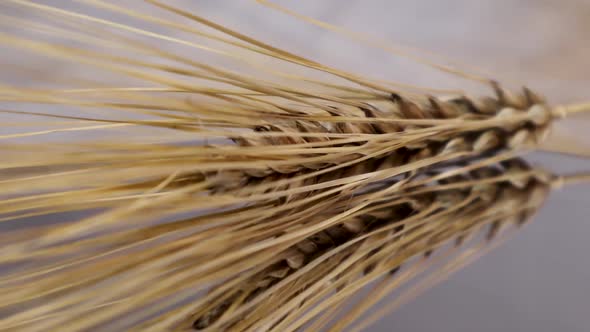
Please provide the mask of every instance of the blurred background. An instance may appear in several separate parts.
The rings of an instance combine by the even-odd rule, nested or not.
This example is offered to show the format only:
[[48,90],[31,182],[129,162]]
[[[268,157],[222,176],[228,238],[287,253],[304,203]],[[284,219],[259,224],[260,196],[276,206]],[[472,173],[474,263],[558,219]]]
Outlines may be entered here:
[[[590,0],[415,0],[411,1],[391,0],[300,0],[275,2],[296,11],[376,38],[406,52],[419,55],[439,63],[458,63],[462,69],[475,67],[511,87],[527,86],[547,96],[552,103],[571,103],[590,100]],[[587,255],[590,251],[590,186],[578,185],[555,191],[542,211],[526,229],[501,247],[371,327],[369,331],[391,331],[410,332],[427,331],[448,332],[487,331],[585,332],[590,330],[590,260]],[[481,87],[381,50],[309,24],[262,6],[251,0],[209,0],[189,1],[169,1],[197,11],[200,15],[276,46],[321,62],[375,78],[440,88],[472,88],[481,92]],[[590,169],[590,161],[559,155],[535,154],[528,157],[531,161],[555,171],[564,173]],[[590,118],[579,117],[558,124],[557,134],[590,147]],[[35,61],[0,49],[0,63],[10,63],[17,59],[24,66]],[[0,5],[3,15],[29,16],[26,11]],[[76,1],[35,1],[77,9]],[[53,72],[74,73],[74,68],[47,65]]]

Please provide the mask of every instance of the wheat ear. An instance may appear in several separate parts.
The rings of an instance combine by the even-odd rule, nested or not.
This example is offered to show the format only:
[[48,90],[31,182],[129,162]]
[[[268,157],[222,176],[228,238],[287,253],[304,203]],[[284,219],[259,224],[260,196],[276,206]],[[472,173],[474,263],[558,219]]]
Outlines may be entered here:
[[[295,296],[312,286],[322,274],[315,272],[312,267],[294,277],[290,276],[310,264],[320,270],[320,265],[328,264],[328,271],[338,266],[354,252],[363,249],[367,256],[359,256],[363,261],[362,268],[355,266],[355,271],[364,271],[361,275],[370,274],[376,265],[391,259],[401,262],[397,256],[410,257],[415,253],[410,248],[418,247],[418,252],[430,256],[433,249],[453,239],[460,245],[469,237],[469,230],[480,229],[485,225],[489,228],[487,239],[494,239],[504,224],[521,225],[541,204],[551,177],[537,175],[533,178],[514,178],[514,182],[488,182],[472,188],[473,192],[465,188],[440,190],[426,194],[412,195],[412,191],[399,193],[400,197],[412,197],[410,202],[401,198],[393,201],[385,208],[374,208],[360,216],[328,229],[298,243],[277,257],[278,262],[247,278],[240,276],[234,291],[229,291],[226,285],[213,292],[218,295],[199,312],[207,312],[195,321],[195,326],[201,330],[220,318],[228,324],[238,324],[244,328],[248,325],[244,321],[253,321],[244,317],[252,316],[258,319],[277,316],[272,312],[280,309],[279,301],[289,301],[287,294]],[[442,180],[440,187],[465,183],[470,179],[489,180],[504,172],[514,175],[526,171],[528,167],[519,160],[511,160],[504,163],[505,172],[494,167],[479,169],[468,175]],[[470,214],[475,213],[480,216],[481,209],[491,209],[501,213],[502,218],[490,218],[476,218],[470,222]],[[346,288],[346,284],[335,282],[329,282],[327,289],[339,291]],[[381,257],[376,260],[370,259],[380,252],[386,252],[389,258]],[[527,209],[521,210],[515,207],[523,202],[531,203]],[[436,230],[429,227],[427,222],[438,223]],[[455,225],[450,221],[462,215]],[[397,271],[400,266],[393,266],[390,271]],[[337,276],[346,281],[350,276]],[[248,314],[245,308],[249,308],[253,313]],[[259,295],[265,299],[255,301]],[[216,324],[214,329],[226,325]],[[425,188],[414,188],[419,192]],[[284,289],[289,289],[289,293],[283,293]],[[271,310],[263,313],[258,310]],[[249,305],[252,300],[257,303]],[[404,231],[405,226],[411,229]],[[412,253],[406,256],[409,249]],[[337,253],[344,251],[348,254]]]

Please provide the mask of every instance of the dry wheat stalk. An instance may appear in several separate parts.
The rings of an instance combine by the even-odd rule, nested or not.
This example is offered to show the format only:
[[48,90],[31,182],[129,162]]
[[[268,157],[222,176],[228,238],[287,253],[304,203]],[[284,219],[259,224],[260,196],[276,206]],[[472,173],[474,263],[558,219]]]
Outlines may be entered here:
[[[553,107],[527,88],[514,96],[489,79],[482,80],[493,87],[495,98],[469,97],[462,93],[446,98],[439,91],[374,80],[333,68],[264,43],[187,11],[156,0],[144,1],[165,13],[190,19],[191,25],[100,0],[78,0],[92,10],[99,9],[152,25],[142,29],[126,23],[25,0],[11,0],[4,2],[34,14],[34,18],[3,16],[0,25],[0,44],[9,49],[54,59],[89,72],[107,71],[114,79],[42,77],[31,69],[35,84],[22,86],[3,79],[0,88],[1,114],[16,118],[16,127],[38,125],[42,130],[10,132],[0,135],[3,158],[0,163],[0,221],[18,224],[26,218],[59,214],[75,219],[54,225],[37,225],[4,232],[0,268],[8,267],[0,278],[0,310],[11,315],[1,319],[0,329],[57,329],[67,323],[68,329],[139,327],[143,330],[157,331],[201,317],[197,326],[238,330],[293,330],[334,305],[314,326],[323,326],[340,304],[368,282],[396,269],[411,256],[430,253],[448,240],[466,237],[488,223],[493,231],[523,211],[508,211],[499,218],[492,215],[519,199],[534,197],[532,187],[548,185],[556,179],[512,161],[509,168],[485,168],[526,149],[538,147],[557,117],[588,110],[587,105]],[[339,78],[337,82],[271,69],[245,55],[254,55]],[[159,47],[154,41],[207,52],[239,64],[240,70]],[[470,205],[457,209],[441,208],[443,198],[455,194]],[[38,139],[71,132],[98,136],[70,141],[61,137],[46,143]],[[193,297],[221,280],[227,283],[196,302]],[[39,104],[59,109],[48,114],[35,110]],[[405,226],[419,214],[421,226],[415,229]],[[224,46],[215,48],[191,38],[218,42]],[[470,169],[474,172],[459,178],[450,177]],[[69,215],[92,210],[90,217]],[[354,314],[359,315],[369,302],[359,305]],[[351,322],[342,322],[331,328],[338,330]],[[472,196],[490,190],[485,199]],[[535,198],[530,207],[533,211],[540,202]],[[189,37],[175,37],[174,32],[186,33]],[[113,137],[121,130],[123,139]]]

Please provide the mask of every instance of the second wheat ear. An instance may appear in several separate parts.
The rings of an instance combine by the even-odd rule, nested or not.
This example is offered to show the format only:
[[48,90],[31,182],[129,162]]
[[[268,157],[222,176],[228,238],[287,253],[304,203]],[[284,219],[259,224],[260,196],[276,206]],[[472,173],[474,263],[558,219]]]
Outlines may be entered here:
[[[409,182],[395,194],[382,198],[383,203],[377,203],[365,212],[299,242],[282,253],[266,267],[262,266],[260,271],[237,276],[221,284],[206,298],[201,301],[200,316],[193,325],[198,329],[245,330],[249,327],[276,324],[275,330],[296,329],[286,322],[301,324],[295,317],[302,316],[317,305],[327,310],[331,298],[338,298],[341,292],[349,292],[358,278],[364,285],[387,274],[397,274],[403,263],[416,255],[431,256],[436,249],[451,241],[455,241],[455,246],[461,246],[481,230],[487,230],[487,241],[493,240],[503,227],[522,225],[541,205],[554,177],[539,171],[534,175],[526,164],[519,160],[510,160],[498,165],[480,168],[459,176],[448,177],[427,185],[419,185]],[[313,272],[329,264],[328,270],[349,266],[330,280],[320,279],[324,273]],[[290,297],[298,298],[299,310],[283,311],[285,317],[281,317],[281,302],[289,306]],[[351,256],[358,256],[359,261],[352,266],[348,262]],[[344,322],[340,321],[332,328],[337,331],[344,327]],[[509,176],[507,181],[500,180],[502,175]],[[435,177],[445,174],[436,172],[431,175]],[[355,320],[346,315],[349,324]],[[471,181],[475,185],[467,187]]]
[[[140,329],[158,331],[174,325],[190,312],[192,306],[183,303],[195,293],[191,290],[204,288],[220,274],[226,278],[237,275],[236,282],[265,269],[269,264],[273,276],[280,276],[277,266],[286,262],[288,268],[304,276],[310,289],[299,284],[301,280],[285,288],[277,286],[272,289],[297,293],[304,289],[312,297],[304,301],[306,307],[320,300],[322,294],[328,295],[338,288],[337,298],[354,293],[356,288],[388,271],[394,271],[409,255],[430,254],[438,245],[449,240],[467,241],[472,227],[481,228],[504,214],[528,216],[542,200],[543,195],[531,195],[525,205],[515,197],[538,185],[544,194],[554,179],[546,173],[530,169],[520,161],[510,161],[497,166],[474,171],[458,177],[453,174],[468,172],[462,168],[426,174],[415,180],[404,180],[376,188],[352,198],[341,196],[332,201],[332,209],[319,210],[320,205],[308,207],[316,214],[295,220],[292,231],[273,233],[273,227],[289,222],[290,215],[273,215],[258,220],[256,224],[237,224],[232,242],[243,241],[237,248],[225,247],[229,229],[210,233],[208,238],[190,230],[190,224],[181,225],[185,231],[175,236],[182,236],[169,244],[140,243],[139,234],[146,240],[159,233],[164,236],[175,228],[153,226],[146,230],[147,234],[119,233],[127,241],[135,241],[144,248],[140,251],[126,249],[123,258],[114,252],[88,260],[62,261],[63,265],[45,269],[34,269],[34,273],[16,274],[1,284],[7,288],[2,298],[5,308],[34,306],[4,320],[5,326],[25,327],[36,323],[38,314],[45,327],[52,328],[64,324],[81,330],[105,323],[117,328],[130,327],[129,322],[147,320],[151,322],[137,325]],[[267,327],[270,331],[277,322],[286,323],[280,317],[288,313],[293,320],[304,312],[287,295],[283,298],[291,303],[277,309],[274,301],[260,301],[270,295],[260,283],[260,295],[245,293],[243,299],[250,308],[258,312],[268,306],[285,312],[281,314],[272,311],[257,317],[276,321]],[[312,272],[300,265],[309,263],[301,254],[309,251],[310,258],[332,248],[357,247],[356,243],[366,245],[343,265],[331,259],[335,251],[322,258],[329,260],[324,264],[317,265],[320,261],[311,261],[316,267]],[[334,272],[316,270],[328,267],[328,261],[351,269],[350,279],[362,271],[369,274],[350,289],[344,279],[334,284],[325,282]],[[287,242],[283,245],[262,249],[265,234],[278,240],[300,230],[310,230],[311,237]],[[43,263],[43,254],[59,257],[60,252],[47,248],[35,255],[32,251],[29,256]],[[490,219],[482,215],[471,220],[467,215],[480,213],[479,208],[494,209]],[[91,239],[77,242],[68,247],[90,250]],[[323,230],[318,225],[336,216],[341,216],[334,225]],[[491,203],[500,198],[508,204],[499,215],[499,207]],[[171,310],[152,320],[148,318],[163,307]],[[200,303],[215,302],[215,292],[200,299]],[[112,284],[107,291],[96,293],[94,289],[104,283]],[[110,235],[102,245],[116,245],[119,239]],[[254,234],[260,238],[248,238],[248,228],[259,229]],[[499,225],[493,224],[488,237],[494,238]],[[505,187],[511,194],[505,197],[495,189]],[[296,278],[292,271],[282,269],[291,279]],[[237,284],[227,279],[222,288]],[[226,259],[241,253],[239,261]],[[259,252],[246,253],[254,247],[260,247]],[[321,286],[321,293],[315,294],[311,290]],[[207,221],[206,215],[192,222]],[[44,299],[41,305],[35,305],[35,299]],[[259,211],[262,215],[272,212],[268,209]],[[129,298],[121,298],[122,294],[135,294]],[[267,324],[262,319],[255,324]],[[22,287],[11,288],[16,283]],[[235,310],[246,311],[239,306]],[[263,254],[267,259],[258,259]],[[282,255],[279,248],[286,250]]]

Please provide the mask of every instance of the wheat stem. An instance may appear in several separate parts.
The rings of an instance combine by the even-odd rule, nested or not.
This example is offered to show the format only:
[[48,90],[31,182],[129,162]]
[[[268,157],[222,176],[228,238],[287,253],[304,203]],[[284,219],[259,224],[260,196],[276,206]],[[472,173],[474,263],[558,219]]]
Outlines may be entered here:
[[563,187],[563,186],[583,184],[590,182],[590,172],[580,172],[580,173],[564,175],[558,176],[554,181],[553,186],[558,189]]
[[553,112],[554,113],[556,117],[563,118],[578,114],[590,112],[590,103],[580,103],[576,104],[562,105],[554,107]]

